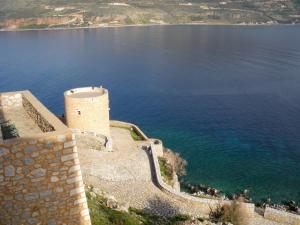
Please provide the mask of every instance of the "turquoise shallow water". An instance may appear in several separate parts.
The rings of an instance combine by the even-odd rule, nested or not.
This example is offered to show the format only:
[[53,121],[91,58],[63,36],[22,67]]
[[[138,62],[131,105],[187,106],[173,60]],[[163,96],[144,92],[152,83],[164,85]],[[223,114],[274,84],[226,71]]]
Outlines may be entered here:
[[163,26],[165,27],[114,28],[86,30],[52,31],[0,32],[0,92],[14,90],[29,89],[52,111],[60,115],[63,111],[63,91],[74,87],[92,85],[103,85],[110,90],[111,115],[113,119],[125,120],[138,124],[148,135],[161,138],[166,146],[180,153],[189,161],[187,181],[205,184],[230,192],[247,188],[255,200],[270,197],[275,201],[288,200],[292,199],[300,202],[300,47],[300,26],[247,27],[227,26]]

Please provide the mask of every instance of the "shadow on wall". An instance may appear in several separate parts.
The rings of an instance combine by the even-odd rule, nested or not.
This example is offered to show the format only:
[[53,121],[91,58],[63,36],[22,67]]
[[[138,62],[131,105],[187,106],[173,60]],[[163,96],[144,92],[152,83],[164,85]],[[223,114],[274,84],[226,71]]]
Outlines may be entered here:
[[19,138],[20,136],[18,131],[14,123],[13,124],[10,120],[6,119],[2,110],[0,110],[0,140],[12,139],[13,138]]
[[[2,123],[3,122],[5,121],[4,113],[2,108],[1,99],[1,95],[0,97],[0,126]],[[0,131],[0,138],[1,136],[1,129]]]
[[156,178],[154,165],[153,164],[153,160],[151,159],[151,155],[149,154],[151,154],[148,149],[150,147],[146,146],[143,146],[142,149],[146,154],[149,162],[151,175],[152,182],[158,187],[157,183],[158,183]]
[[146,212],[160,216],[165,217],[173,217],[179,214],[179,208],[170,204],[171,203],[157,196],[155,196],[148,201],[148,206],[143,209]]

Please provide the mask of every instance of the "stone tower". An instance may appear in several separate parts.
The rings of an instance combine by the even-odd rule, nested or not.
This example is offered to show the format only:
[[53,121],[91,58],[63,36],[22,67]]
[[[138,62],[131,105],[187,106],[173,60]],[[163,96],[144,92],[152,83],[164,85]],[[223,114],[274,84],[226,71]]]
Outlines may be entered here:
[[91,132],[104,135],[108,138],[110,137],[110,132],[109,109],[109,102],[108,91],[101,87],[83,87],[69,90],[64,93],[65,107],[65,117],[67,126],[72,129],[77,129],[83,132]]

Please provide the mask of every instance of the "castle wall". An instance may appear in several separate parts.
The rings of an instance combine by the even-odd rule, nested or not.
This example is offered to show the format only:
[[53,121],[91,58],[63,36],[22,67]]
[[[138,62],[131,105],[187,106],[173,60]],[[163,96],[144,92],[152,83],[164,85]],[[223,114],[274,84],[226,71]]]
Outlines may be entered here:
[[287,212],[286,212],[268,207],[267,206],[264,213],[264,217],[267,219],[278,222],[279,223],[289,224],[294,225],[299,225],[300,223],[300,216],[298,215]]
[[[0,137],[0,225],[38,224],[57,225],[61,224],[70,225],[91,225],[78,156],[76,145],[72,132],[63,124],[44,106],[28,91],[16,92],[0,93],[0,113],[1,119],[5,121],[10,117],[9,113],[14,113],[14,109],[24,108],[23,112],[28,114],[30,117],[13,117],[13,123],[25,118],[31,121],[43,131],[39,133],[31,132],[30,127],[18,127],[27,131],[19,138],[13,138],[4,140]],[[11,109],[3,113],[7,109]]]
[[77,150],[71,132],[61,135],[50,135],[36,139],[14,139],[0,142],[0,224],[10,225],[11,224],[47,224],[51,225],[62,224],[73,225],[71,224],[89,225],[90,221],[78,157]]
[[[83,132],[93,132],[97,134],[102,134],[110,138],[109,117],[109,102],[108,93],[106,89],[100,88],[77,88],[79,89],[74,89],[65,93],[65,113],[66,123],[68,127],[74,129],[78,129]],[[85,93],[85,96],[73,96],[77,93]],[[97,93],[101,93],[98,95],[93,95],[93,93]],[[86,93],[91,93],[91,96],[90,96]]]

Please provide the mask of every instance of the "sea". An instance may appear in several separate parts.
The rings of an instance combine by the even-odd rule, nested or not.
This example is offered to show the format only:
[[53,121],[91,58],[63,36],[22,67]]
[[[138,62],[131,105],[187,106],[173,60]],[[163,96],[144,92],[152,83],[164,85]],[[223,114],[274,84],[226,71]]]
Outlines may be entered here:
[[72,88],[86,86],[103,86],[109,89],[111,119],[127,121],[137,124],[148,136],[160,138],[166,147],[181,154],[188,162],[186,182],[208,185],[230,194],[247,188],[251,197],[256,201],[269,198],[274,202],[290,200],[300,202],[300,26],[293,25],[259,26],[233,26],[178,25],[174,26],[155,26],[43,31],[0,32],[0,92],[23,90],[28,89],[46,105],[53,113],[60,115],[64,112],[63,91]]

